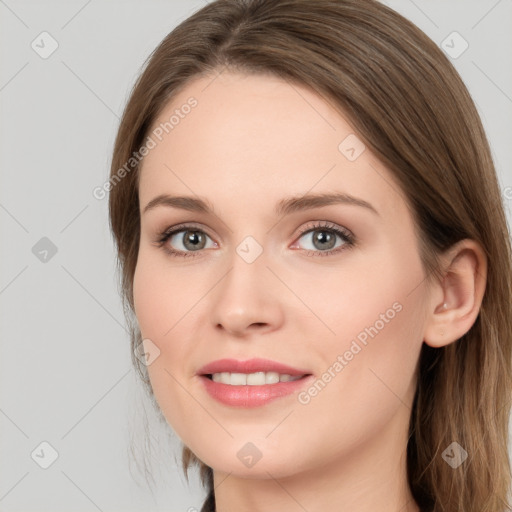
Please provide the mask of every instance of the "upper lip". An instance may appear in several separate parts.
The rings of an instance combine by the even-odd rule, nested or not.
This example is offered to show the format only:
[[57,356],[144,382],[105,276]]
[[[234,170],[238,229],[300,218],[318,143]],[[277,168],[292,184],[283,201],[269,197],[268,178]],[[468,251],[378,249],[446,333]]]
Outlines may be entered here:
[[207,375],[215,373],[227,372],[232,373],[245,373],[268,372],[276,372],[280,374],[288,374],[292,376],[300,376],[309,374],[309,372],[267,359],[256,358],[242,361],[233,359],[222,359],[210,362],[198,370],[198,375]]

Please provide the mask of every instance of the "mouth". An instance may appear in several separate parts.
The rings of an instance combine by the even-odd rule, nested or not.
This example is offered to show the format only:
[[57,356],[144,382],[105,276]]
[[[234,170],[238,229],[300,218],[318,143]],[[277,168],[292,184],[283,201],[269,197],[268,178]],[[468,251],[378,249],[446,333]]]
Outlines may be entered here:
[[234,386],[252,386],[273,385],[285,382],[290,382],[303,379],[311,375],[311,374],[296,375],[274,372],[262,372],[245,373],[231,372],[221,372],[209,374],[203,374],[202,376],[207,378],[212,381],[217,383]]
[[310,383],[315,377],[306,369],[293,367],[283,363],[267,359],[254,358],[247,360],[225,359],[213,361],[199,369],[197,373],[204,386],[205,391],[215,400],[225,405],[239,407],[255,407],[264,405],[277,399],[292,395]]
[[261,407],[277,399],[284,399],[288,396],[292,396],[310,384],[314,378],[312,374],[293,375],[274,372],[261,372],[245,373],[220,372],[216,373],[199,375],[205,390],[211,398],[226,406],[245,408]]

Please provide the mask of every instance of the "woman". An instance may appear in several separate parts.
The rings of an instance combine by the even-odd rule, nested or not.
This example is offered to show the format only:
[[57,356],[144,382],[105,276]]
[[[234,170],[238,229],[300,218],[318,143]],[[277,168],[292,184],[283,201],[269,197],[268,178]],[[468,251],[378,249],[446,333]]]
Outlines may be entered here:
[[110,218],[120,261],[123,292],[132,326],[133,362],[166,420],[183,442],[183,468],[198,463],[208,494],[202,510],[339,510],[504,512],[507,508],[511,477],[507,445],[512,363],[512,280],[510,240],[494,166],[479,116],[464,84],[441,50],[413,24],[375,0],[216,0],[176,27],[151,55],[128,100],[115,143],[110,180]]

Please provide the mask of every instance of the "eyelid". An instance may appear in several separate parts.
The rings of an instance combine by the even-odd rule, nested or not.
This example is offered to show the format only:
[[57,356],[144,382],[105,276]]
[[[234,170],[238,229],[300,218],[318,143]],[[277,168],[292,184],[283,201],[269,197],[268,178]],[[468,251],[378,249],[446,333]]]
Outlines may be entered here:
[[195,229],[203,232],[213,239],[213,236],[209,232],[207,227],[206,229],[203,225],[193,222],[184,222],[169,227],[159,234],[159,236],[163,237],[171,233],[188,230],[193,230]]
[[352,232],[348,229],[340,225],[334,223],[330,221],[312,221],[314,224],[300,229],[298,233],[295,237],[301,237],[308,232],[324,228],[325,229],[331,229],[337,231],[341,231],[345,235],[350,238],[355,238]]
[[[329,221],[310,221],[316,223],[313,225],[309,225],[300,228],[298,232],[294,236],[294,240],[301,237],[305,234],[316,229],[323,229],[321,228],[338,230],[350,238],[356,238],[349,229]],[[181,230],[191,229],[190,228],[205,232],[211,239],[215,238],[207,231],[209,229],[198,223],[192,221],[190,222],[185,222],[174,225],[167,228],[162,232],[159,232],[159,236],[163,237],[170,233],[175,233]]]
[[[298,233],[294,236],[294,241],[291,247],[295,249],[298,240],[308,233],[323,229],[334,232],[343,241],[343,245],[339,247],[325,251],[302,249],[302,251],[316,255],[325,256],[336,254],[355,245],[357,240],[354,234],[348,229],[330,221],[323,220],[321,221],[312,221],[306,226],[301,228]],[[203,232],[212,240],[217,248],[219,243],[208,233],[208,229],[196,222],[191,221],[181,223],[174,225],[159,233],[158,237],[154,244],[166,251],[169,255],[186,257],[189,256],[198,256],[205,252],[203,248],[197,251],[184,251],[173,249],[169,249],[166,245],[170,238],[178,233],[189,230],[195,230]]]

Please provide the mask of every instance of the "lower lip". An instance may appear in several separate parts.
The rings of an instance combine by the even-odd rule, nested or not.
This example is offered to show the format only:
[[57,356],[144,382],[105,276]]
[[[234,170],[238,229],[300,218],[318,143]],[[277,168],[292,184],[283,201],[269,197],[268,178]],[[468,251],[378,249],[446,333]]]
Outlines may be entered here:
[[295,392],[313,379],[313,375],[309,375],[297,380],[272,384],[258,385],[231,385],[215,382],[205,376],[200,376],[210,396],[220,402],[226,405],[240,407],[256,407],[264,405],[274,400],[291,394]]

